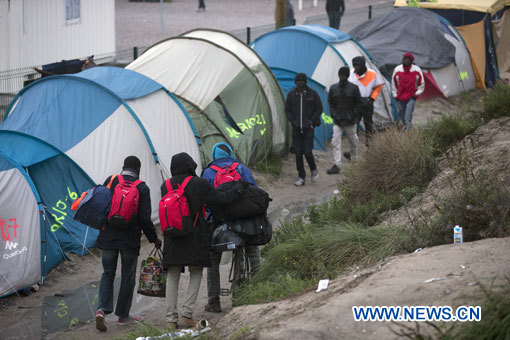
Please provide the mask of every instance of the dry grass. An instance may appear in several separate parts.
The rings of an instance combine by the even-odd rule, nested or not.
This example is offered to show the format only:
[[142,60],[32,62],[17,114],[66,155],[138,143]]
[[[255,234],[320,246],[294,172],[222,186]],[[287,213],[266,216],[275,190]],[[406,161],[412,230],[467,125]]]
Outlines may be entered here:
[[347,196],[352,199],[361,202],[369,200],[377,193],[388,194],[404,188],[414,186],[421,187],[425,185],[435,176],[437,169],[437,164],[434,158],[434,147],[432,141],[423,131],[413,130],[405,133],[393,128],[374,135],[369,149],[351,169],[346,175],[347,179],[344,183],[344,188]]

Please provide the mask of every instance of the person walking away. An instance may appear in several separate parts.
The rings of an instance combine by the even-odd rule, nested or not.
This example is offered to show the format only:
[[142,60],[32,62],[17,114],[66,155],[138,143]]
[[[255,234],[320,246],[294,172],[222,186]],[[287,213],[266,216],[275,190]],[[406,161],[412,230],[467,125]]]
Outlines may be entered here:
[[119,253],[121,260],[121,282],[115,312],[118,318],[118,325],[126,325],[142,321],[144,317],[129,315],[135,283],[137,263],[140,248],[141,230],[145,234],[150,243],[154,243],[156,248],[160,249],[162,242],[158,237],[151,219],[151,210],[150,190],[146,184],[139,180],[141,161],[135,156],[129,156],[124,161],[122,172],[116,177],[110,176],[105,180],[104,185],[111,183],[110,188],[115,196],[115,189],[121,182],[134,184],[138,182],[136,189],[138,193],[138,206],[136,212],[125,227],[121,229],[108,222],[100,231],[95,245],[102,250],[102,260],[103,272],[101,278],[96,316],[96,328],[100,331],[106,331],[107,329],[104,318],[105,314],[113,313],[114,288],[113,287]]
[[199,6],[197,12],[204,12],[206,8],[205,7],[205,0],[199,0]]
[[[177,321],[181,327],[195,327],[195,322],[192,317],[200,286],[203,268],[212,266],[209,249],[211,233],[204,217],[204,204],[220,206],[227,204],[239,198],[244,191],[244,186],[241,181],[229,191],[222,192],[215,190],[207,180],[196,176],[197,163],[185,152],[173,155],[170,167],[172,178],[168,180],[171,187],[175,189],[189,177],[187,184],[184,189],[184,195],[186,196],[190,214],[194,222],[193,231],[187,235],[175,238],[169,237],[165,230],[164,236],[163,259],[163,266],[167,271],[166,300],[167,309],[166,316],[168,327],[173,329],[177,328]],[[178,292],[181,270],[187,266],[190,273],[190,280],[182,308],[182,314],[180,319],[178,318],[177,303]],[[168,193],[166,180],[161,187],[162,198]]]
[[367,68],[365,57],[361,56],[358,56],[352,59],[352,63],[354,71],[350,76],[348,80],[352,83],[358,86],[362,99],[361,109],[365,130],[365,137],[366,135],[365,143],[368,148],[369,142],[374,130],[373,122],[374,104],[382,88],[383,83],[382,81],[375,71]]
[[344,153],[347,159],[357,160],[358,148],[357,124],[361,118],[360,105],[361,107],[361,98],[359,88],[348,81],[350,71],[348,67],[341,67],[338,72],[339,82],[331,86],[328,96],[328,100],[331,116],[334,122],[332,143],[333,147],[333,159],[334,163],[332,167],[326,171],[329,174],[339,174],[342,156],[341,138],[344,131],[350,146],[350,153]]
[[311,181],[314,182],[318,179],[318,172],[313,154],[314,128],[320,125],[320,116],[322,112],[322,104],[319,96],[316,91],[310,88],[306,85],[306,74],[302,73],[298,73],[295,77],[295,82],[296,86],[288,93],[285,104],[285,111],[287,118],[292,126],[292,130],[293,144],[295,152],[298,175],[298,179],[295,183],[296,186],[304,186],[306,174],[304,167],[303,155],[305,156],[311,172]]
[[329,26],[336,29],[339,29],[340,25],[341,19],[345,10],[345,7],[344,0],[326,0],[326,10],[329,20]]
[[[246,166],[242,164],[235,158],[231,147],[226,143],[219,142],[215,144],[212,150],[212,156],[213,160],[202,173],[202,178],[208,180],[210,184],[214,186],[217,170],[215,167],[224,168],[229,168],[233,163],[238,163],[236,169],[242,180],[251,184],[257,186],[256,182],[251,172]],[[208,303],[203,309],[208,312],[221,313],[220,294],[220,276],[219,267],[222,257],[222,253],[211,251],[211,266],[207,268]],[[256,271],[260,262],[259,250],[258,246],[245,246],[246,255],[252,272]],[[219,221],[213,221],[214,228],[219,225]]]
[[414,60],[413,54],[409,53],[404,53],[403,56],[402,64],[395,67],[392,76],[392,95],[397,103],[399,115],[399,120],[403,125],[405,130],[409,130],[412,126],[412,115],[414,110],[416,99],[424,92],[425,84],[422,69],[418,66],[413,64]]

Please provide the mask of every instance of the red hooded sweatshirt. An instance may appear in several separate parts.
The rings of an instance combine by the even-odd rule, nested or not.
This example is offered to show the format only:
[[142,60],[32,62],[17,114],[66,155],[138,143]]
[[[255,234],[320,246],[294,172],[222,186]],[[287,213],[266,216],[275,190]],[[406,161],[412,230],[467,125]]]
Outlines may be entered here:
[[[421,94],[422,94],[425,88],[425,84],[423,74],[421,68],[413,64],[408,67],[404,67],[402,63],[395,68],[392,77],[392,95],[396,100],[405,101],[405,102],[412,98],[417,98]],[[404,53],[403,58],[410,57],[412,63],[414,60],[414,56],[410,53]]]

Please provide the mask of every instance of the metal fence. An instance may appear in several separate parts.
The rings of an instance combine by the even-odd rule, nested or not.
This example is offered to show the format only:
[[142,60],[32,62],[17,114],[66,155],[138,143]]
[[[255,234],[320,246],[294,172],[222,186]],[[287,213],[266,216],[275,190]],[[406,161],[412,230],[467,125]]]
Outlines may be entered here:
[[[41,76],[33,67],[42,68],[41,64],[35,66],[4,71],[0,71],[0,122],[3,120],[5,112],[15,95],[29,82],[39,79]],[[378,15],[392,7],[392,4],[380,4],[356,9],[346,10],[341,20],[340,30],[346,33],[359,24]],[[107,54],[94,56],[96,63],[114,65],[123,67],[135,59],[146,50],[148,46],[141,47],[139,46],[131,49],[123,50]],[[249,44],[262,35],[275,29],[274,23],[270,24],[253,27],[248,27],[241,29],[228,32],[242,41]],[[307,17],[304,24],[318,24],[326,26],[329,24],[327,14]],[[79,59],[85,59],[85,57]]]

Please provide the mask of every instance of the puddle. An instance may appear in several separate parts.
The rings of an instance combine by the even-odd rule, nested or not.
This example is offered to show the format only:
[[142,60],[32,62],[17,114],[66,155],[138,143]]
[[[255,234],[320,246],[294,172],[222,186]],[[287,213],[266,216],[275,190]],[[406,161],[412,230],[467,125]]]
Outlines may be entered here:
[[[0,332],[0,339],[6,340],[29,339],[51,339],[52,335],[74,328],[77,328],[94,322],[98,298],[99,281],[95,281],[73,290],[68,290],[53,296],[48,296],[44,297],[42,305],[34,307],[26,307],[30,310],[22,316],[20,322],[13,325],[2,325]],[[158,299],[140,295],[135,292],[131,311],[136,313],[145,311],[153,308]],[[114,296],[117,296],[120,285],[120,276],[114,281]],[[116,319],[112,315],[106,317]]]

